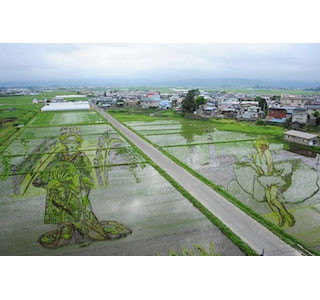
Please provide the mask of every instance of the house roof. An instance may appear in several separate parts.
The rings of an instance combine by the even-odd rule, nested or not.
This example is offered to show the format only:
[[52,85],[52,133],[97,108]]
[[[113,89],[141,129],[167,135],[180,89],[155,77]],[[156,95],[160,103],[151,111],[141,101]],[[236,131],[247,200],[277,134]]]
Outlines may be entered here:
[[308,109],[319,109],[320,111],[320,105],[305,105],[305,108]]
[[41,110],[42,112],[49,111],[59,111],[78,110],[89,110],[90,108],[88,101],[84,101],[80,102],[65,102],[51,103],[42,107]]
[[317,135],[308,133],[300,131],[292,130],[290,130],[284,133],[287,135],[288,135],[300,138],[307,139],[311,139],[316,138],[319,136]]

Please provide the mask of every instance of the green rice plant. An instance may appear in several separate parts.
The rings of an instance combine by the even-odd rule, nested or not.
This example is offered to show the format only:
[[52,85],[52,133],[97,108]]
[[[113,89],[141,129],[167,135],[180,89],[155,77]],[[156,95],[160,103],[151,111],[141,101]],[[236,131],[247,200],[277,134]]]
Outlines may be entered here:
[[109,172],[110,168],[109,163],[109,155],[113,144],[118,143],[122,142],[121,141],[114,132],[111,132],[107,130],[99,137],[97,147],[95,162],[95,165],[101,166],[99,167],[102,168],[103,180],[103,184],[104,186],[108,186],[109,178]]
[[189,248],[185,247],[184,246],[181,250],[182,256],[193,256],[195,255],[194,252],[192,252]]
[[115,153],[118,155],[122,155],[128,159],[129,161],[129,169],[134,176],[137,183],[140,183],[140,179],[135,171],[138,165],[138,162],[140,162],[139,164],[143,170],[145,168],[145,164],[143,161],[141,164],[141,159],[142,159],[141,155],[139,155],[135,149],[126,147],[125,148],[121,148]]
[[[102,186],[108,186],[109,180],[109,173],[112,167],[109,161],[110,157],[110,150],[114,149],[114,145],[118,143],[118,144],[122,145],[124,143],[115,132],[107,130],[100,136],[98,140],[97,147],[96,156],[94,160],[94,165],[97,167],[96,171],[98,179],[102,177]],[[132,148],[121,146],[117,148],[116,155],[120,155],[123,156],[129,160],[128,167],[129,165],[129,169],[134,176],[137,183],[141,182],[135,170],[140,165],[142,169],[146,166],[143,161],[141,164],[141,156]],[[102,172],[103,176],[100,176]]]
[[[209,244],[209,250],[206,249],[206,248],[199,244],[194,244],[193,246],[198,256],[215,256],[214,245],[211,241]],[[168,251],[168,256],[195,256],[195,253],[187,247],[183,247],[181,250],[181,255],[179,254],[180,252],[179,251],[171,250]],[[161,255],[158,251],[157,255],[159,256]]]
[[1,157],[1,161],[3,169],[1,174],[0,175],[0,179],[2,180],[6,180],[11,174],[11,170],[12,158],[9,150],[5,150],[5,151]]
[[52,148],[50,152],[41,156],[41,159],[36,160],[36,164],[33,170],[25,178],[25,186],[22,192],[22,196],[24,196],[28,189],[36,179],[40,172],[42,172],[46,169],[49,164],[53,159],[57,152],[61,151],[63,146],[59,143],[57,146]]

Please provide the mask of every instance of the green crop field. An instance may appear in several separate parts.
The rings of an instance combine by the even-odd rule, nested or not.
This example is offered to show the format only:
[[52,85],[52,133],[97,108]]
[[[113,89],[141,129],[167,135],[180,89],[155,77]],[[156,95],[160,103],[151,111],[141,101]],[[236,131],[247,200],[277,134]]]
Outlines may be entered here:
[[25,104],[21,105],[0,105],[0,146],[18,131],[18,126],[23,126],[37,114],[40,110],[41,105],[31,104]]
[[[59,95],[72,95],[76,94],[76,92],[71,90],[59,90],[61,89],[53,91],[47,92],[42,92],[37,95],[17,96],[12,96],[0,97],[0,104],[6,104],[11,105],[16,104],[14,105],[25,104],[31,104],[33,99],[44,100],[42,99],[47,98],[47,100],[49,100]],[[72,101],[87,100],[88,98],[86,97],[82,97],[84,98],[71,98],[68,100]]]
[[[319,154],[308,157],[289,151],[287,146],[283,141],[283,128],[275,126],[256,125],[252,123],[229,120],[218,120],[202,121],[192,120],[180,117],[162,117],[121,112],[111,112],[111,114],[151,143],[160,148],[163,152],[192,170],[206,182],[210,182],[230,199],[236,199],[245,208],[263,217],[267,224],[272,223],[281,230],[297,239],[309,249],[320,253],[320,207]],[[269,158],[267,163],[265,159],[266,154]]]
[[99,115],[94,112],[80,111],[74,112],[43,112],[38,115],[37,118],[33,120],[30,126],[35,127],[61,126],[68,125],[82,125],[97,124],[106,123],[106,121]]
[[167,255],[188,253],[203,255],[206,251],[220,255],[243,255],[242,251],[203,214],[197,209],[152,166],[138,153],[104,120],[96,112],[80,112],[41,113],[16,137],[7,145],[0,157],[0,255]]

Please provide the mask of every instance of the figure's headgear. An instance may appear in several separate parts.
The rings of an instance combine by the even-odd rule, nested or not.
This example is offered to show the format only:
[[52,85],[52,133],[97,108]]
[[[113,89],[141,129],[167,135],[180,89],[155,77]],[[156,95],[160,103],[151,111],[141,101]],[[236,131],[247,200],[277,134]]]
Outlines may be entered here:
[[80,129],[79,128],[71,127],[63,127],[62,129],[61,127],[59,134],[59,138],[60,142],[64,143],[69,137],[75,137],[77,142],[81,143],[83,142],[83,138],[82,138]]
[[263,138],[260,138],[256,140],[256,142],[255,140],[253,144],[255,148],[259,151],[260,149],[261,151],[264,146],[267,150],[269,147],[269,142]]

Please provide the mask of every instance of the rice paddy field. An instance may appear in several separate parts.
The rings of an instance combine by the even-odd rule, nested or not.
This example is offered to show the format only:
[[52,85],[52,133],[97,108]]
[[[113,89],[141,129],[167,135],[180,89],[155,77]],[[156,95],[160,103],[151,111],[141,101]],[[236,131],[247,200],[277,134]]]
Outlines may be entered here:
[[39,114],[30,124],[30,126],[35,127],[41,127],[60,126],[75,125],[96,124],[107,123],[101,116],[97,114],[93,111],[88,112],[86,111],[77,111],[75,112],[58,112],[60,113],[52,112],[48,112]]
[[19,126],[23,126],[30,120],[40,111],[41,105],[34,104],[12,105],[8,105],[0,104],[0,145],[1,145],[14,134],[18,131]]
[[[72,95],[76,93],[74,92],[76,91],[59,89],[60,90],[56,90],[48,92],[42,92],[37,95],[31,95],[7,96],[3,97],[2,95],[0,98],[0,104],[13,105],[20,105],[31,104],[34,98],[38,99],[39,100],[43,100],[45,97],[49,100],[54,97],[58,95]],[[81,98],[84,99],[86,98]]]
[[[89,112],[73,113],[60,112],[54,113],[41,113],[17,135],[1,154],[0,173],[0,255],[139,255],[200,254],[205,250],[216,255],[244,255],[239,248],[235,245],[163,177],[137,153],[130,146],[111,126],[96,113]],[[100,224],[108,224],[109,238],[88,243],[88,236],[98,232]],[[82,235],[74,233],[71,238],[70,231],[75,226],[80,226]],[[128,229],[124,235],[124,228]]]
[[298,151],[288,150],[288,146],[282,141],[283,129],[279,127],[269,126],[258,126],[242,122],[223,120],[199,121],[182,118],[163,118],[147,116],[144,120],[141,115],[137,115],[136,120],[131,113],[126,121],[125,113],[110,113],[153,144],[159,147],[166,153],[172,156],[215,184],[221,187],[229,194],[298,240],[309,249],[320,254],[320,229],[319,154],[303,155]]

